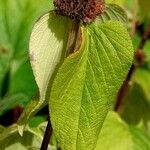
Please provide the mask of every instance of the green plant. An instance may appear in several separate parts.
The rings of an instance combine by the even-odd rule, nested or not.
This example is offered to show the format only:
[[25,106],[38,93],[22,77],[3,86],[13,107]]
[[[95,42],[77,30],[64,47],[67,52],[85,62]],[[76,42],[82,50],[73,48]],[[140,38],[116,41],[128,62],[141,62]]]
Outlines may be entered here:
[[[31,16],[29,28],[22,33],[20,28],[16,26],[16,30],[20,34],[13,40],[12,38],[12,45],[8,41],[8,48],[12,46],[12,51],[6,58],[4,53],[1,60],[6,59],[5,64],[6,71],[3,71],[2,78],[0,78],[0,83],[2,90],[0,106],[2,108],[1,114],[10,109],[14,106],[19,103],[24,106],[31,97],[35,96],[25,108],[16,125],[8,128],[1,127],[0,132],[1,138],[0,139],[1,149],[6,149],[8,145],[12,145],[7,149],[12,149],[16,147],[20,149],[39,149],[42,142],[41,150],[51,149],[52,144],[56,149],[69,150],[104,150],[108,149],[113,150],[150,150],[150,139],[146,129],[149,119],[149,102],[146,100],[149,99],[149,87],[145,80],[141,77],[143,75],[148,78],[149,63],[146,59],[146,55],[143,50],[150,33],[149,28],[143,33],[139,46],[137,46],[138,36],[133,41],[136,50],[135,56],[131,38],[128,31],[130,27],[126,12],[118,5],[123,5],[125,1],[115,1],[91,0],[87,1],[75,0],[70,1],[54,0],[55,8],[53,6],[53,2],[50,3],[51,8],[49,12],[40,17],[34,25],[29,39],[29,33],[31,30],[31,26],[35,19],[43,12],[41,3],[47,7],[48,1],[43,2],[39,1],[35,6],[35,1],[23,0],[18,2],[27,2],[27,6],[32,3],[31,9],[26,16],[30,16],[34,6],[39,10]],[[16,63],[19,57],[23,55],[27,59],[27,55],[24,55],[25,51],[19,51],[20,47],[17,40],[24,35],[29,43],[29,57],[36,83],[39,89],[39,94],[36,94],[37,89],[31,72],[32,83],[27,84],[25,78],[22,87],[15,85],[20,83],[19,76],[22,77],[24,72],[20,69],[23,59]],[[47,127],[44,136],[42,128],[46,125],[37,126],[35,122],[42,122],[46,119],[36,117],[29,124],[29,120],[47,104],[49,108],[49,118]],[[16,90],[18,95],[20,89],[24,89],[20,92],[27,95],[27,99],[24,105],[20,102],[21,97],[14,99],[15,103],[4,100],[9,96]],[[135,105],[138,93],[138,100],[141,106],[141,110]],[[134,37],[135,25],[135,21],[133,18],[132,33]],[[8,6],[13,2],[9,1],[5,2],[1,0],[2,4]],[[143,10],[143,19],[150,16],[145,16],[147,10]],[[129,85],[131,81],[136,83],[130,89]],[[8,14],[6,10],[1,9],[3,14]],[[9,79],[9,84],[6,84],[4,78]],[[23,137],[21,138],[17,132],[17,127],[19,132]],[[140,1],[141,10],[144,4]],[[30,84],[33,86],[31,89],[27,88]],[[10,34],[14,34],[15,31],[11,30]],[[132,111],[133,106],[137,112]],[[22,20],[24,25],[25,15]],[[8,90],[6,90],[4,85],[7,85]],[[5,45],[5,39],[1,43]],[[14,2],[15,5],[21,3]],[[16,136],[16,140],[11,140]],[[112,2],[116,4],[108,4]],[[30,65],[28,68],[31,71]],[[15,143],[22,143],[18,145]]]
[[[49,103],[50,116],[55,135],[59,146],[63,149],[94,149],[102,126],[105,118],[109,110],[113,108],[115,104],[115,100],[118,91],[129,70],[133,60],[133,50],[131,41],[126,28],[127,17],[124,11],[116,5],[107,5],[103,14],[101,9],[99,14],[96,9],[89,8],[88,10],[83,10],[87,8],[82,8],[83,3],[76,4],[76,1],[63,3],[63,1],[55,1],[58,15],[56,16],[53,11],[41,17],[33,28],[30,40],[30,58],[33,69],[40,93],[40,100],[32,101],[27,107],[25,111],[22,115],[18,123],[20,132],[22,132],[22,128],[29,117],[46,104]],[[102,2],[91,1],[87,2],[85,0],[85,5],[90,6],[92,2],[103,10],[105,4]],[[59,15],[65,15],[76,19],[72,21],[68,18]],[[80,8],[78,12],[74,12],[78,4]],[[84,12],[92,10],[91,14]],[[69,8],[70,3],[75,7]],[[107,75],[111,73],[111,77]],[[80,19],[80,14],[83,15]],[[26,113],[27,110],[29,114]]]

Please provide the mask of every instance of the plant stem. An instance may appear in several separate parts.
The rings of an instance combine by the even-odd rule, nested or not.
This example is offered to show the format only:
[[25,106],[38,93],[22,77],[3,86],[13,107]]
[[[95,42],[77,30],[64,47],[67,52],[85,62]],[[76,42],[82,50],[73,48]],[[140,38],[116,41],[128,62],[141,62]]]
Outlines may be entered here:
[[48,145],[51,137],[52,135],[52,128],[51,123],[49,118],[48,122],[44,136],[42,143],[41,148],[40,150],[47,150],[48,149]]
[[24,109],[20,106],[18,105],[13,109],[12,110],[12,114],[11,112],[12,116],[12,123],[16,123],[21,114],[23,110]]
[[147,29],[144,33],[142,37],[141,41],[138,48],[139,49],[143,50],[146,43],[150,35],[150,23]]
[[[138,67],[134,64],[132,64],[131,68],[126,78],[126,79],[123,84],[118,93],[117,101],[115,106],[114,110],[120,114],[122,113],[124,108],[123,109],[124,99],[125,95],[129,87],[129,83],[131,80],[131,78],[133,74],[137,68]],[[141,40],[137,49],[135,53],[135,58],[136,60],[134,61],[138,61],[138,59],[136,57],[136,53],[139,54],[137,53],[141,54],[141,50],[143,51],[145,45],[150,35],[150,24],[147,29],[143,34]],[[144,57],[140,56],[142,60],[143,58],[144,60]],[[136,62],[140,64],[142,63],[140,62]],[[140,58],[139,61],[141,61]]]

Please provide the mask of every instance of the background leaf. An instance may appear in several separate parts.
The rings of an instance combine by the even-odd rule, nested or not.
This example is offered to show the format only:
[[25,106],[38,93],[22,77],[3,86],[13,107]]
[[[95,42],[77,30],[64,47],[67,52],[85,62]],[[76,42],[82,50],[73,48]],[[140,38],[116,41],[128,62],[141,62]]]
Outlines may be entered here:
[[141,9],[141,12],[144,17],[149,17],[150,15],[149,11],[150,9],[150,1],[146,0],[139,0],[139,5]]
[[145,68],[141,69],[137,69],[133,76],[132,81],[132,83],[129,90],[128,90],[125,98],[124,99],[124,107],[123,112],[121,115],[124,120],[128,123],[132,125],[136,125],[142,121],[144,125],[148,132],[149,130],[149,126],[150,118],[149,113],[150,115],[150,103],[149,84],[149,74],[148,70],[144,69]]
[[[38,150],[40,149],[43,137],[46,126],[47,123],[43,123],[38,126],[39,127],[30,128],[28,125],[25,130],[24,135],[23,137],[20,136],[17,129],[17,125],[9,126],[11,127],[5,128],[2,130],[4,131],[0,133],[0,149],[3,150],[14,150],[18,149],[19,150]],[[55,147],[49,145],[49,146],[48,150],[52,150],[51,149],[55,150]]]
[[107,116],[103,126],[101,132],[99,136],[99,141],[98,139],[97,145],[95,150],[107,150],[105,149],[114,150],[142,150],[146,150],[150,149],[150,139],[144,130],[134,126],[128,126],[117,114],[113,112],[109,112]]
[[17,104],[25,105],[37,91],[37,87],[35,82],[29,61],[28,56],[28,45],[29,37],[33,24],[38,17],[43,13],[53,8],[52,2],[48,0],[11,0],[0,0],[0,99],[2,99],[2,104],[0,104],[3,108],[1,106],[0,110],[4,109],[2,113],[15,106],[8,104],[10,99],[14,99],[18,95],[24,95],[24,99],[20,98],[13,101]]

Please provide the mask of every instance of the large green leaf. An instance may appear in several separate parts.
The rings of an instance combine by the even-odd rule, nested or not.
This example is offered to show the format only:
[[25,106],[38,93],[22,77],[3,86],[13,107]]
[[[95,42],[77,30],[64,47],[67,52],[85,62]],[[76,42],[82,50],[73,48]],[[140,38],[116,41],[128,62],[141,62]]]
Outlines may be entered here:
[[[57,69],[61,63],[65,55],[65,50],[67,43],[68,31],[70,28],[70,22],[67,17],[55,16],[54,12],[50,12],[41,17],[34,26],[32,32],[30,39],[30,58],[33,70],[37,84],[39,88],[39,90],[40,98],[31,101],[23,113],[18,123],[20,127],[21,130],[27,122],[30,117],[32,116],[39,110],[48,103],[47,101],[47,97],[49,97],[49,91],[51,87],[51,82],[52,82],[55,75],[55,73]],[[19,131],[22,132],[22,130]]]
[[127,31],[121,23],[113,21],[109,21],[99,25],[94,23],[88,26],[82,28],[82,40],[81,48],[76,52],[67,58],[59,70],[53,83],[49,104],[50,106],[50,114],[53,128],[57,139],[62,149],[65,150],[69,149],[76,150],[74,149],[90,150],[94,148],[96,144],[98,136],[102,126],[104,120],[108,111],[114,104],[115,99],[118,91],[122,83],[125,78],[132,63],[133,57],[133,52],[132,43],[129,36]]
[[[30,117],[34,115],[37,111],[47,103],[47,98],[46,100],[45,96],[48,97],[49,93],[47,90],[48,84],[50,87],[50,84],[53,79],[53,76],[51,79],[51,75],[52,75],[56,65],[60,58],[59,58],[61,54],[65,49],[64,45],[65,46],[67,42],[67,35],[69,28],[69,20],[65,18],[53,16],[53,15],[52,11],[51,14],[50,19],[48,15],[48,14],[41,18],[36,24],[33,29],[30,42],[30,56],[33,69],[36,80],[39,88],[40,94],[40,100],[36,99],[32,101],[31,102],[25,110],[21,117],[18,124],[21,125],[27,124],[26,123]],[[126,14],[123,9],[116,5],[107,5],[106,9],[103,15],[103,18],[99,17],[97,18],[96,23],[99,24],[106,21],[111,20],[118,20],[125,24],[126,24],[127,19]],[[23,126],[20,126],[21,128],[20,132],[22,132],[22,130]],[[49,22],[51,22],[52,23],[48,26]],[[43,29],[45,35],[43,35]],[[61,26],[60,23],[60,19],[61,21]],[[55,73],[57,70],[56,68]],[[52,43],[54,44],[49,44]]]
[[7,95],[4,99],[2,103],[3,103],[4,106],[4,101],[5,99],[5,109],[8,104],[7,99],[8,96],[10,100],[12,96],[12,99],[17,94],[23,94],[28,98],[23,100],[21,99],[16,101],[19,105],[21,102],[26,100],[26,104],[31,98],[31,96],[35,95],[35,92],[37,92],[37,88],[29,62],[28,55],[28,45],[29,37],[33,24],[38,17],[43,13],[54,7],[52,7],[52,3],[48,0],[0,0],[0,97]]
[[150,148],[150,139],[147,134],[143,130],[133,126],[128,126],[117,114],[113,112],[109,112],[107,116],[103,126],[101,132],[99,136],[99,141],[98,139],[97,145],[95,150],[149,150]]

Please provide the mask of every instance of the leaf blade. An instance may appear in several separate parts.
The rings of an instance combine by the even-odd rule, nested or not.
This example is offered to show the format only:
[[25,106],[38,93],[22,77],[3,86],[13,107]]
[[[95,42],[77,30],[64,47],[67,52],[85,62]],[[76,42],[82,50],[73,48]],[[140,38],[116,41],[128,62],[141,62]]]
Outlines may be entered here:
[[[68,149],[83,149],[81,150],[93,149],[96,145],[97,138],[107,113],[112,106],[113,108],[114,100],[121,85],[126,76],[129,69],[132,63],[133,57],[133,50],[131,41],[129,36],[126,30],[121,23],[110,21],[100,25],[92,24],[83,29],[82,38],[83,42],[81,47],[79,51],[68,57],[60,68],[53,83],[49,104],[49,107],[51,111],[50,114],[55,134],[60,145],[63,150]],[[111,76],[106,75],[111,73]],[[111,41],[113,37],[115,40]],[[115,44],[117,40],[118,44]],[[127,47],[123,47],[127,44]]]
[[51,83],[54,77],[58,67],[61,63],[65,55],[65,49],[67,42],[67,37],[70,24],[70,23],[67,18],[59,16],[57,18],[52,10],[50,13],[47,13],[39,19],[33,28],[30,39],[30,59],[35,79],[39,88],[39,99],[37,98],[31,101],[25,109],[18,122],[18,127],[21,134],[25,125],[28,121],[31,116],[32,116],[43,107],[47,104],[47,97],[49,97],[47,90],[49,91],[51,87]]

